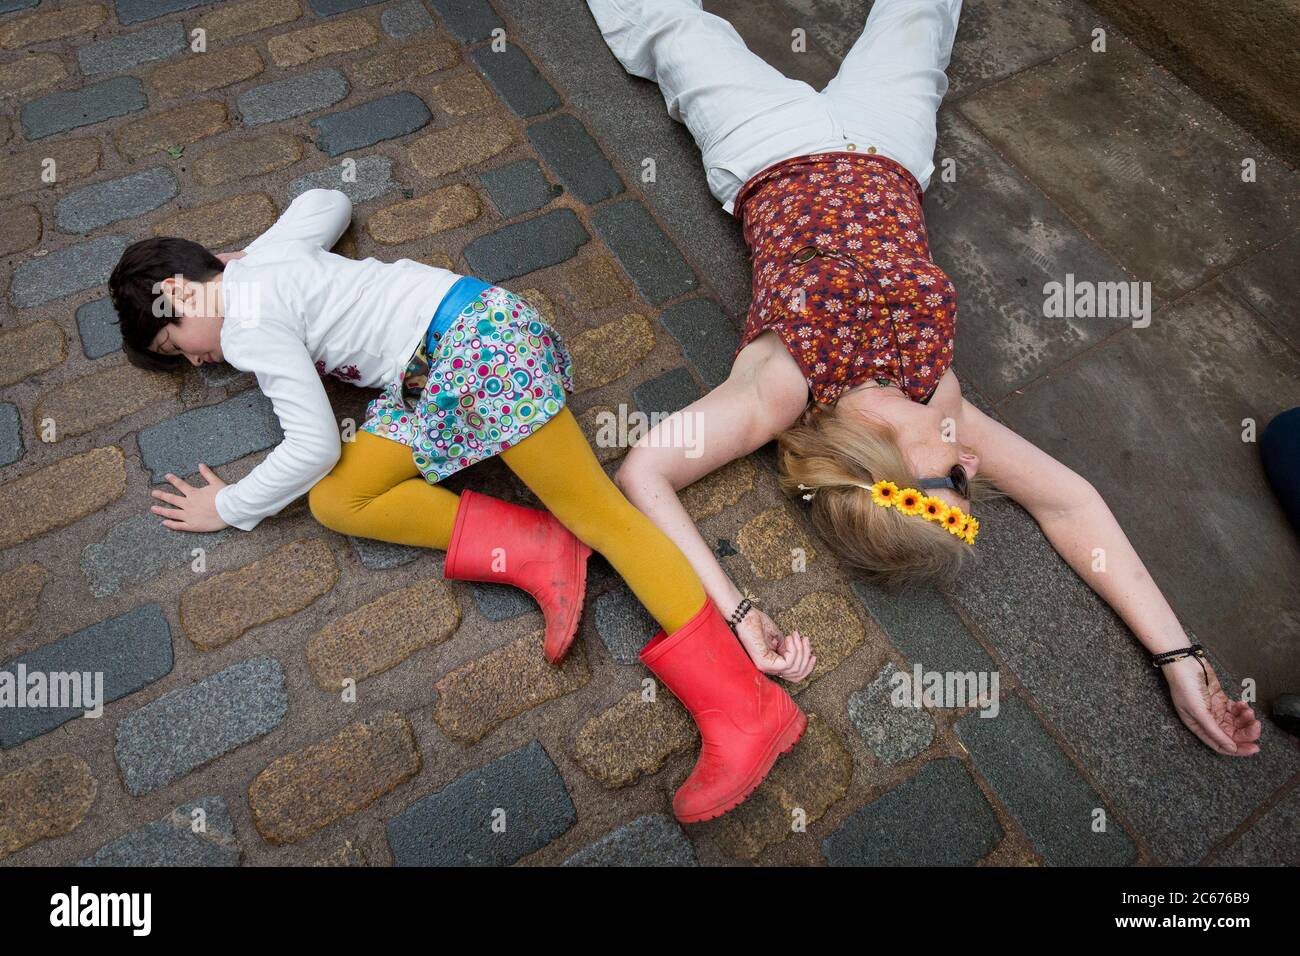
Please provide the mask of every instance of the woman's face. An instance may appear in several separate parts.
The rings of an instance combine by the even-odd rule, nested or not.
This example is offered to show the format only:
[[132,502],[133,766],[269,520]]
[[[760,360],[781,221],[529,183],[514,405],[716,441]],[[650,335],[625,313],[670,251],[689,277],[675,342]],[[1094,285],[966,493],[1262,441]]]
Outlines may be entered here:
[[[973,479],[978,472],[980,460],[976,452],[968,446],[944,441],[940,438],[928,441],[923,433],[910,439],[906,434],[902,439],[902,451],[920,478],[936,478],[948,476],[954,465],[960,464],[965,471],[968,479]],[[928,494],[941,499],[948,505],[958,507],[969,514],[971,510],[971,502],[950,488],[927,489]]]
[[[902,400],[881,406],[880,413],[895,427],[902,453],[919,479],[947,477],[955,465],[961,465],[970,480],[979,472],[980,458],[975,449],[961,442],[960,398],[954,403],[932,401],[929,405]],[[970,513],[971,502],[951,488],[926,489],[926,493]]]

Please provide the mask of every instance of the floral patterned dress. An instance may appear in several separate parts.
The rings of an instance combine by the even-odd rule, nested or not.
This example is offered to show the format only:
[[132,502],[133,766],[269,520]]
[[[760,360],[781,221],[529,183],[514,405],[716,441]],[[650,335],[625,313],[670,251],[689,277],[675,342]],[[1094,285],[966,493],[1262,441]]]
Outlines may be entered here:
[[915,178],[894,159],[843,151],[798,156],[771,166],[748,181],[734,203],[752,256],[752,302],[738,351],[765,330],[775,330],[805,374],[814,402],[831,406],[844,391],[869,379],[894,384],[915,401],[926,402],[952,361],[957,292],[947,275],[932,261],[921,206],[922,192]]
[[560,336],[527,301],[501,287],[485,286],[455,316],[443,334],[437,333],[433,322],[401,376],[369,403],[362,429],[410,446],[418,469],[433,484],[474,463],[496,455],[530,436],[566,405],[566,392],[573,392],[571,355]]

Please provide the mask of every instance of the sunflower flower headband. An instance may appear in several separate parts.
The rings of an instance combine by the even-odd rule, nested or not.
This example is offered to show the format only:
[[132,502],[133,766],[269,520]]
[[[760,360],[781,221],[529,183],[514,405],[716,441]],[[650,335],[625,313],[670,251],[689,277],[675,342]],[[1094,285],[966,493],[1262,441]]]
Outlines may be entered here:
[[[871,491],[871,500],[878,506],[896,509],[906,515],[919,516],[926,520],[941,524],[951,533],[972,546],[980,528],[979,522],[974,516],[968,515],[959,508],[948,505],[939,498],[925,495],[913,488],[900,488],[891,481],[881,480],[870,485],[858,482],[853,484]],[[798,488],[810,492],[802,496],[805,501],[811,500],[816,494],[816,489],[799,483]]]

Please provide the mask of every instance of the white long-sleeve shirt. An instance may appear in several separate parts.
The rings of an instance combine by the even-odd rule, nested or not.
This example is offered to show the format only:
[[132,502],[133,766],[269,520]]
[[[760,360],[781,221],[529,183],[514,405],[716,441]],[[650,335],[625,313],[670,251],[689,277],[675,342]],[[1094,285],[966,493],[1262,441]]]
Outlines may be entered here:
[[350,223],[352,204],[341,190],[312,189],[298,196],[274,225],[247,246],[245,257],[226,263],[222,285],[224,317],[219,339],[225,360],[239,370],[254,373],[281,424],[285,439],[244,478],[219,490],[215,500],[218,514],[229,524],[247,531],[303,494],[332,469],[342,453],[339,430],[320,375],[329,373],[361,387],[380,387],[399,377],[443,297],[460,275],[407,259],[386,263],[373,258],[357,261],[328,252]]

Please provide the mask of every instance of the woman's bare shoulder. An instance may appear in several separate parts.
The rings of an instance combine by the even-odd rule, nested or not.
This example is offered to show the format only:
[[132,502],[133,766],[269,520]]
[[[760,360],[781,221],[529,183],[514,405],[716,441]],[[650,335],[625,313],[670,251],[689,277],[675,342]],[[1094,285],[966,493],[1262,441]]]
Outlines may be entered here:
[[799,365],[790,354],[776,332],[768,330],[757,336],[740,351],[733,363],[731,374],[733,378],[748,380],[773,429],[782,430],[797,420],[806,408],[810,399],[810,392],[807,381]]

